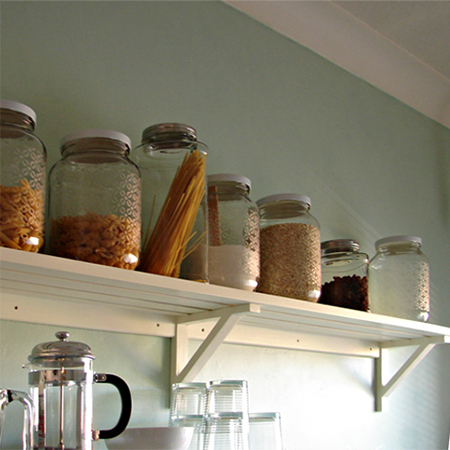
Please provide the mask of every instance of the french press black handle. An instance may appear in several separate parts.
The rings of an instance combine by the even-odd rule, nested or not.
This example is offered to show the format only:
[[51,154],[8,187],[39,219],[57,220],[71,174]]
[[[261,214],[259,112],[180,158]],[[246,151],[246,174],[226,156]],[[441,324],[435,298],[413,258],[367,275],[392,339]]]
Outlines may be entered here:
[[118,422],[112,429],[106,430],[98,430],[97,439],[110,439],[118,436],[125,430],[130,420],[132,409],[132,401],[131,392],[126,382],[121,378],[115,375],[109,374],[94,374],[94,382],[114,385],[118,389],[121,399],[122,408]]

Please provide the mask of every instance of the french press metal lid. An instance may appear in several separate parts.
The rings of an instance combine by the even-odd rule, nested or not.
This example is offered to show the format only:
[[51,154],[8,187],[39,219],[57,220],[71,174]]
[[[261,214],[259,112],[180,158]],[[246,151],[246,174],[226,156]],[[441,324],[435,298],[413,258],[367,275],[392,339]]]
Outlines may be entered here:
[[86,359],[91,360],[95,359],[90,347],[86,344],[80,342],[68,341],[70,334],[65,331],[60,331],[55,334],[59,341],[51,341],[38,344],[33,349],[28,359],[33,364],[42,364],[48,361],[53,363],[56,361],[66,361],[70,360],[73,362],[79,361],[84,363]]

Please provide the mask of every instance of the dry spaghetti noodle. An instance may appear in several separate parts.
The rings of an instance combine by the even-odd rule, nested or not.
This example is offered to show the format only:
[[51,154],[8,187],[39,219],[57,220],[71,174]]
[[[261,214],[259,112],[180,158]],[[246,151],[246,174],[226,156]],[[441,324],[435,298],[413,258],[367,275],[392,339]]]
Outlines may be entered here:
[[183,258],[193,251],[203,236],[197,236],[193,233],[194,223],[202,200],[205,193],[205,169],[206,157],[196,150],[186,155],[173,180],[166,199],[152,233],[144,241],[139,270],[146,272],[173,277],[179,276]]

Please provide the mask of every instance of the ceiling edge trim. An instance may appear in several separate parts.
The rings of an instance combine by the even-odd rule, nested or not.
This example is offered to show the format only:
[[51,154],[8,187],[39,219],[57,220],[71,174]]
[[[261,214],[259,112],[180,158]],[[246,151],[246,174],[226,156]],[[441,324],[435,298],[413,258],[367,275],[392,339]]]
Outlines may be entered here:
[[430,118],[450,128],[450,81],[446,78],[351,15],[329,1],[286,1],[282,0],[258,1],[224,0],[224,2],[276,31],[308,48],[323,57],[364,80]]

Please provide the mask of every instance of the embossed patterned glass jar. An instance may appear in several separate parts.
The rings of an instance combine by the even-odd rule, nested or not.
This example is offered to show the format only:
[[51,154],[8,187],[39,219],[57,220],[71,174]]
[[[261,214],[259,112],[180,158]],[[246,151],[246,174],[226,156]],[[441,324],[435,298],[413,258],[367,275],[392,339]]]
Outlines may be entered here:
[[44,240],[44,209],[46,178],[46,150],[44,145],[34,133],[36,121],[36,114],[31,108],[19,102],[8,100],[0,100],[0,222],[0,246],[15,249],[36,252],[42,247]]
[[260,260],[261,264],[260,279],[257,289],[258,292],[317,302],[321,292],[321,267],[320,230],[318,221],[310,214],[311,201],[308,197],[296,194],[280,194],[263,198],[256,202],[260,211]]
[[415,236],[393,236],[378,240],[375,244],[377,252],[369,264],[369,304],[371,312],[413,320],[427,321],[429,317],[430,305],[429,280],[429,263],[427,257],[421,252],[422,238]]
[[50,190],[49,204],[50,210],[50,253],[53,255],[127,269],[134,269],[138,263],[141,236],[140,213],[141,192],[140,181],[140,170],[128,158],[131,145],[129,138],[121,133],[108,130],[85,130],[65,136],[61,144],[62,159],[54,165],[49,176]]
[[359,243],[351,239],[338,239],[322,242],[321,247],[322,255],[321,259],[322,263],[322,289],[319,303],[366,311],[368,310],[368,285],[367,270],[369,261],[368,255],[359,251],[360,247]]
[[[131,158],[140,168],[142,175],[142,218],[143,242],[142,263],[138,268],[142,271],[208,283],[207,258],[207,249],[206,178],[205,168],[208,147],[197,139],[196,129],[188,125],[177,123],[162,123],[150,126],[142,132],[142,143],[132,151]],[[183,196],[177,195],[183,191]],[[180,171],[184,175],[179,177]],[[179,246],[177,240],[181,241]]]
[[252,291],[256,288],[259,278],[259,214],[258,207],[250,200],[249,195],[251,188],[251,183],[249,179],[240,175],[226,174],[216,174],[208,176],[208,186],[209,242],[208,261],[209,277],[210,283],[225,286]]

